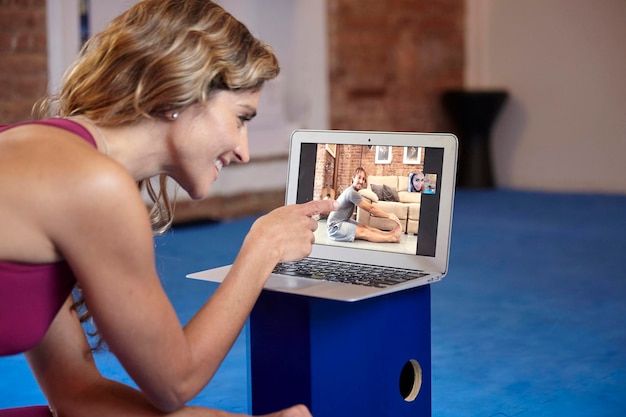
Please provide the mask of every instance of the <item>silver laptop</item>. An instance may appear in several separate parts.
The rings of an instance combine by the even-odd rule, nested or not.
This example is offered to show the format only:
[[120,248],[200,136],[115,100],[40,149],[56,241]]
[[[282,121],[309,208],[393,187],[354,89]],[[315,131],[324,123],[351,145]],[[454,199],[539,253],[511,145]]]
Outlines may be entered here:
[[[376,243],[360,239],[344,242],[329,239],[326,214],[319,217],[315,243],[309,257],[299,262],[279,264],[267,281],[265,289],[305,296],[353,302],[433,283],[440,280],[446,275],[448,267],[458,147],[457,138],[451,134],[316,130],[295,130],[291,136],[286,189],[286,204],[302,203],[316,199],[338,198],[342,191],[351,186],[356,167],[364,167],[369,177],[366,186],[359,192],[363,198],[387,212],[396,214],[402,225],[399,242]],[[390,230],[394,225],[390,220],[375,217],[356,206],[352,219],[383,230]],[[218,282],[223,280],[231,266],[226,266],[190,274],[189,278]],[[409,190],[410,179],[419,172],[424,184],[419,191]]]

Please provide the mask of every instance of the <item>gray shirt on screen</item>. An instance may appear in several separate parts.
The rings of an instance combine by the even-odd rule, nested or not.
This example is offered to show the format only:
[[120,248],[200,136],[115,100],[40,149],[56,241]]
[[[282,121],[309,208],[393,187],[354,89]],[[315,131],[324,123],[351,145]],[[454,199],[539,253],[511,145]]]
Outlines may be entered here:
[[328,225],[329,227],[350,219],[356,206],[362,202],[362,196],[351,186],[342,192],[337,201],[340,207],[336,210],[331,212],[328,217]]

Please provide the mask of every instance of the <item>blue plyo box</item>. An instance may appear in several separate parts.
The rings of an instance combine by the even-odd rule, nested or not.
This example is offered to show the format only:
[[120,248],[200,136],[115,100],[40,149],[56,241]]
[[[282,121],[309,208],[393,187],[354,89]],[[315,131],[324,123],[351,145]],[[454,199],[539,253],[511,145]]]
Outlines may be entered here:
[[357,302],[342,302],[267,291],[263,291],[250,317],[250,361],[251,405],[253,414],[265,414],[300,403],[308,405],[315,417],[357,416],[364,417],[431,416],[431,363],[430,286],[424,286],[413,289]]

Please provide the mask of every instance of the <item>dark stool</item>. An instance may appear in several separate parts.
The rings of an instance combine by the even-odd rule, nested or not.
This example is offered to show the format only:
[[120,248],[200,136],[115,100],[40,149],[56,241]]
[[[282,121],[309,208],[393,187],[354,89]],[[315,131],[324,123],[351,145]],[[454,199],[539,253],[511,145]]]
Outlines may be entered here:
[[459,155],[457,175],[457,186],[462,187],[489,188],[494,186],[490,147],[491,128],[508,96],[507,91],[475,91],[454,90],[443,93],[442,100],[444,108],[450,115],[455,128],[454,133],[459,137]]

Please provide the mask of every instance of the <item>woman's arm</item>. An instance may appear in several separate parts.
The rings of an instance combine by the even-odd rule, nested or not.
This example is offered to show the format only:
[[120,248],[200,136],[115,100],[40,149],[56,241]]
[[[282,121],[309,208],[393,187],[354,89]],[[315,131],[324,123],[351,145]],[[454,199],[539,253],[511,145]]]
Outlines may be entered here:
[[[154,407],[140,391],[115,381],[102,377],[97,369],[81,325],[75,311],[71,309],[72,301],[70,296],[55,319],[45,337],[37,346],[26,354],[29,363],[51,406],[59,416],[76,417],[92,416],[109,417],[234,417],[243,415],[201,407],[184,407],[172,413],[166,414]],[[302,407],[296,407],[275,416],[311,417],[308,411]]]
[[[207,303],[183,330],[173,308],[161,286],[155,269],[152,233],[145,205],[138,192],[134,181],[123,168],[107,158],[89,158],[64,152],[55,161],[59,179],[74,178],[71,183],[59,180],[53,202],[48,208],[48,220],[45,224],[46,232],[76,274],[89,308],[101,333],[112,351],[152,404],[162,411],[171,412],[180,408],[209,382],[237,337],[276,261],[302,258],[310,252],[317,223],[309,216],[335,208],[332,201],[317,201],[306,205],[281,208],[260,219],[254,224],[228,277]],[[79,180],[74,169],[80,172]]]
[[108,416],[160,416],[164,414],[150,404],[142,393],[122,384],[103,378],[97,369],[84,333],[75,311],[71,307],[73,298],[69,297],[59,312],[42,341],[33,349],[25,354],[32,370],[50,405],[59,416],[85,416],[89,415]]

